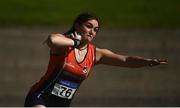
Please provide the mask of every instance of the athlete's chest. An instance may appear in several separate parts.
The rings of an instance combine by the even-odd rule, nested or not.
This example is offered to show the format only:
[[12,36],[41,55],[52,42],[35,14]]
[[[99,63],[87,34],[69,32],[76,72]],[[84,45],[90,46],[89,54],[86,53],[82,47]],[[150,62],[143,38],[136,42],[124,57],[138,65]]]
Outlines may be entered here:
[[82,61],[80,62],[79,63],[75,55],[75,51],[73,49],[67,56],[65,61],[65,65],[64,70],[65,70],[80,77],[86,77],[88,76],[91,69],[93,65],[94,60],[93,59],[91,52],[87,51],[87,52],[84,57]]

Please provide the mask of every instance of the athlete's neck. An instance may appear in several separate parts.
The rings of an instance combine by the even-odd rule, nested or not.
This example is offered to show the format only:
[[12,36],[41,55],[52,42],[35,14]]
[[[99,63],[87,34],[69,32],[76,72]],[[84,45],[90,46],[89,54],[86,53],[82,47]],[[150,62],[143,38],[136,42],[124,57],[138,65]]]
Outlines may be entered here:
[[87,48],[88,44],[84,44],[86,45],[81,45],[78,47],[76,48],[79,50],[83,50]]

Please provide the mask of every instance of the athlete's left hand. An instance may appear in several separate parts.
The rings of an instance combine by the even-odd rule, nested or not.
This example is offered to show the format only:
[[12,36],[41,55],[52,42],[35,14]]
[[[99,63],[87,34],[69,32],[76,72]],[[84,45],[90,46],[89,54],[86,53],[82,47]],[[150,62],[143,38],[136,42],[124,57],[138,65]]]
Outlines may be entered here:
[[162,64],[168,64],[167,60],[165,59],[151,59],[149,62],[149,66],[151,67]]

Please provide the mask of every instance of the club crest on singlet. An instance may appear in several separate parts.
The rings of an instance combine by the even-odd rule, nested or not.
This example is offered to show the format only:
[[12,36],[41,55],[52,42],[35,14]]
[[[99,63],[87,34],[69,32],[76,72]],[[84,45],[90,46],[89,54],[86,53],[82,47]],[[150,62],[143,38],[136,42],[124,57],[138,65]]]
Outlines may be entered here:
[[82,71],[85,75],[87,72],[87,67],[83,67]]

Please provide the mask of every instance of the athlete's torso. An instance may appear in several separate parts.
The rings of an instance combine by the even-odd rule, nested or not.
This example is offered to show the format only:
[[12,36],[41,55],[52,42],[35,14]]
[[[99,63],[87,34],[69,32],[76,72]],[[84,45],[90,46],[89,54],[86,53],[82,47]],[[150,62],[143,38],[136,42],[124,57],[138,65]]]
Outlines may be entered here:
[[70,47],[67,48],[66,53],[67,54],[59,55],[50,55],[50,58],[47,72],[46,73],[41,79],[38,83],[35,84],[31,90],[31,92],[39,92],[43,91],[48,92],[57,96],[64,98],[71,99],[72,97],[72,96],[81,83],[82,81],[88,77],[92,68],[94,64],[95,58],[95,46],[91,44],[89,44],[87,48],[87,52],[85,56],[83,61],[80,63],[78,63],[76,59],[75,54],[74,48]]

